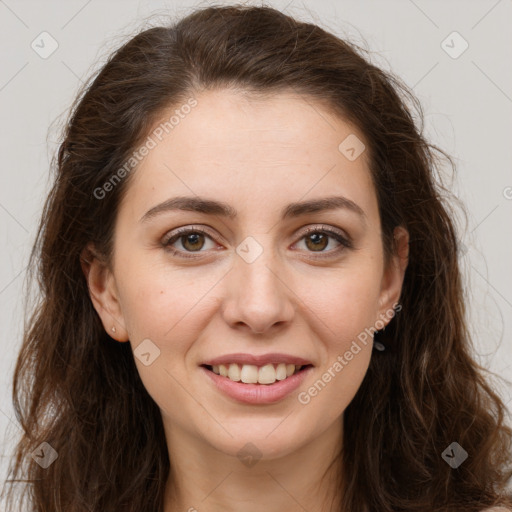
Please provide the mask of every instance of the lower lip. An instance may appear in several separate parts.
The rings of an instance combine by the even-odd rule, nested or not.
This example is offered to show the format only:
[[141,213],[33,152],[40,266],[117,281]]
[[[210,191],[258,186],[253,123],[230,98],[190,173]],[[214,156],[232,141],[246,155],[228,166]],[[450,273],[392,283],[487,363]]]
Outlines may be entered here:
[[249,404],[268,404],[278,402],[296,390],[314,367],[310,366],[281,381],[277,381],[273,384],[247,384],[233,381],[226,377],[217,374],[203,367],[199,367],[212,381],[217,387],[221,391],[230,397],[242,403]]

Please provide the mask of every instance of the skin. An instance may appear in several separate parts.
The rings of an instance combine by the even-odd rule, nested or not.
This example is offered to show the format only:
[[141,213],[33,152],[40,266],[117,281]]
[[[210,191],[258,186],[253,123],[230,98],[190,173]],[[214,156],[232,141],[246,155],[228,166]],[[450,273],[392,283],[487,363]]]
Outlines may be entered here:
[[[297,400],[297,392],[307,390],[342,355],[361,332],[372,326],[398,303],[408,256],[408,232],[396,227],[397,255],[385,267],[377,201],[365,153],[351,162],[337,148],[350,133],[365,141],[362,133],[311,99],[285,92],[258,101],[235,91],[217,90],[196,94],[198,105],[147,155],[136,171],[120,206],[115,227],[114,257],[111,270],[96,259],[84,268],[95,307],[108,333],[120,342],[129,342],[134,349],[148,337],[161,352],[149,367],[134,357],[142,381],[162,413],[175,487],[167,485],[165,512],[192,510],[210,511],[323,510],[341,491],[327,470],[336,452],[342,449],[343,413],[360,387],[372,356],[372,339],[306,406]],[[205,377],[198,366],[208,359],[235,352],[259,354],[282,352],[309,359],[315,367],[299,390],[273,405],[245,405],[222,394]],[[236,219],[185,211],[167,211],[144,223],[138,220],[153,206],[178,195],[199,196],[226,202],[239,212]],[[342,194],[362,207],[366,221],[345,208],[308,214],[282,221],[279,213],[288,203]],[[175,240],[173,248],[198,258],[180,258],[165,250],[161,239],[178,227],[191,225],[209,230],[210,235],[188,244],[185,238]],[[351,236],[354,248],[344,248],[332,237],[317,249],[304,233],[305,226],[331,227]],[[249,236],[258,241],[263,251],[254,262],[248,263],[236,253],[237,246]],[[262,458],[250,468],[242,463],[236,453],[249,442],[256,446]]]

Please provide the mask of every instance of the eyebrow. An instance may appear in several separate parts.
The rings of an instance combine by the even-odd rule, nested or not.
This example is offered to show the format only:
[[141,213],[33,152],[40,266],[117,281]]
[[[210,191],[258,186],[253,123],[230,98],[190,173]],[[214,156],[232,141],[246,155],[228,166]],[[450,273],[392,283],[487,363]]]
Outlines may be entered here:
[[[232,206],[226,203],[199,197],[182,196],[169,199],[153,207],[149,210],[140,218],[140,222],[145,222],[164,212],[178,210],[189,211],[211,215],[215,215],[225,217],[231,219],[236,219],[238,212]],[[342,196],[332,196],[300,202],[291,203],[284,208],[281,213],[281,219],[284,220],[301,216],[307,214],[338,209],[345,209],[357,214],[364,222],[366,219],[366,215],[363,209],[350,199]]]

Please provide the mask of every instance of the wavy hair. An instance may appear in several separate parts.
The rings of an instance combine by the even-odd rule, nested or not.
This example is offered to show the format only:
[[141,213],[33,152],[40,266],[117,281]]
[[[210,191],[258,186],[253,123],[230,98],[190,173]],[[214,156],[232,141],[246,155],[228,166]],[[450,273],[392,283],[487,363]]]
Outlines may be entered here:
[[[369,144],[370,172],[377,194],[385,256],[394,254],[393,227],[403,225],[410,233],[409,262],[403,283],[400,312],[376,338],[388,348],[374,355],[359,390],[345,411],[343,451],[336,463],[349,470],[340,485],[340,510],[389,512],[476,511],[498,504],[512,506],[512,496],[506,492],[511,478],[511,429],[507,422],[507,409],[472,355],[473,348],[467,324],[459,261],[460,248],[450,204],[454,198],[439,179],[442,156],[454,167],[452,158],[423,137],[423,112],[417,98],[396,76],[372,64],[367,51],[317,26],[296,19],[268,6],[215,5],[198,9],[171,24],[142,30],[111,54],[99,72],[84,85],[70,111],[58,151],[53,161],[54,181],[45,204],[29,262],[29,282],[36,277],[40,296],[26,317],[24,334],[13,377],[13,404],[23,433],[17,444],[6,483],[10,507],[18,483],[33,512],[161,512],[170,466],[160,410],[142,385],[129,344],[114,342],[106,333],[92,303],[80,259],[83,248],[92,241],[107,263],[111,261],[113,228],[119,203],[134,173],[128,175],[101,201],[95,192],[124,164],[165,110],[206,89],[230,88],[261,96],[292,90],[322,104],[361,130]],[[455,470],[443,459],[442,452],[455,441],[468,452],[468,458]],[[32,454],[47,442],[59,457],[44,469]]]

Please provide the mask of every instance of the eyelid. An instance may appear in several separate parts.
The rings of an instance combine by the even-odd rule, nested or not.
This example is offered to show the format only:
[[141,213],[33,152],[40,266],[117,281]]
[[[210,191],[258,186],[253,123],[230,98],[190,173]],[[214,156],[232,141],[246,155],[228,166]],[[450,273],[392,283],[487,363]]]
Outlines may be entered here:
[[178,227],[166,233],[162,239],[162,243],[168,243],[171,239],[175,238],[179,238],[180,235],[184,235],[190,232],[198,232],[207,235],[213,239],[217,236],[223,240],[226,240],[220,235],[214,235],[209,229],[204,227],[204,225],[192,225],[194,224]]
[[300,232],[301,236],[304,236],[310,233],[319,231],[326,232],[333,235],[337,235],[343,238],[348,242],[352,243],[351,237],[344,231],[340,229],[330,225],[320,224],[316,224],[318,225],[313,225],[307,226],[304,230]]

